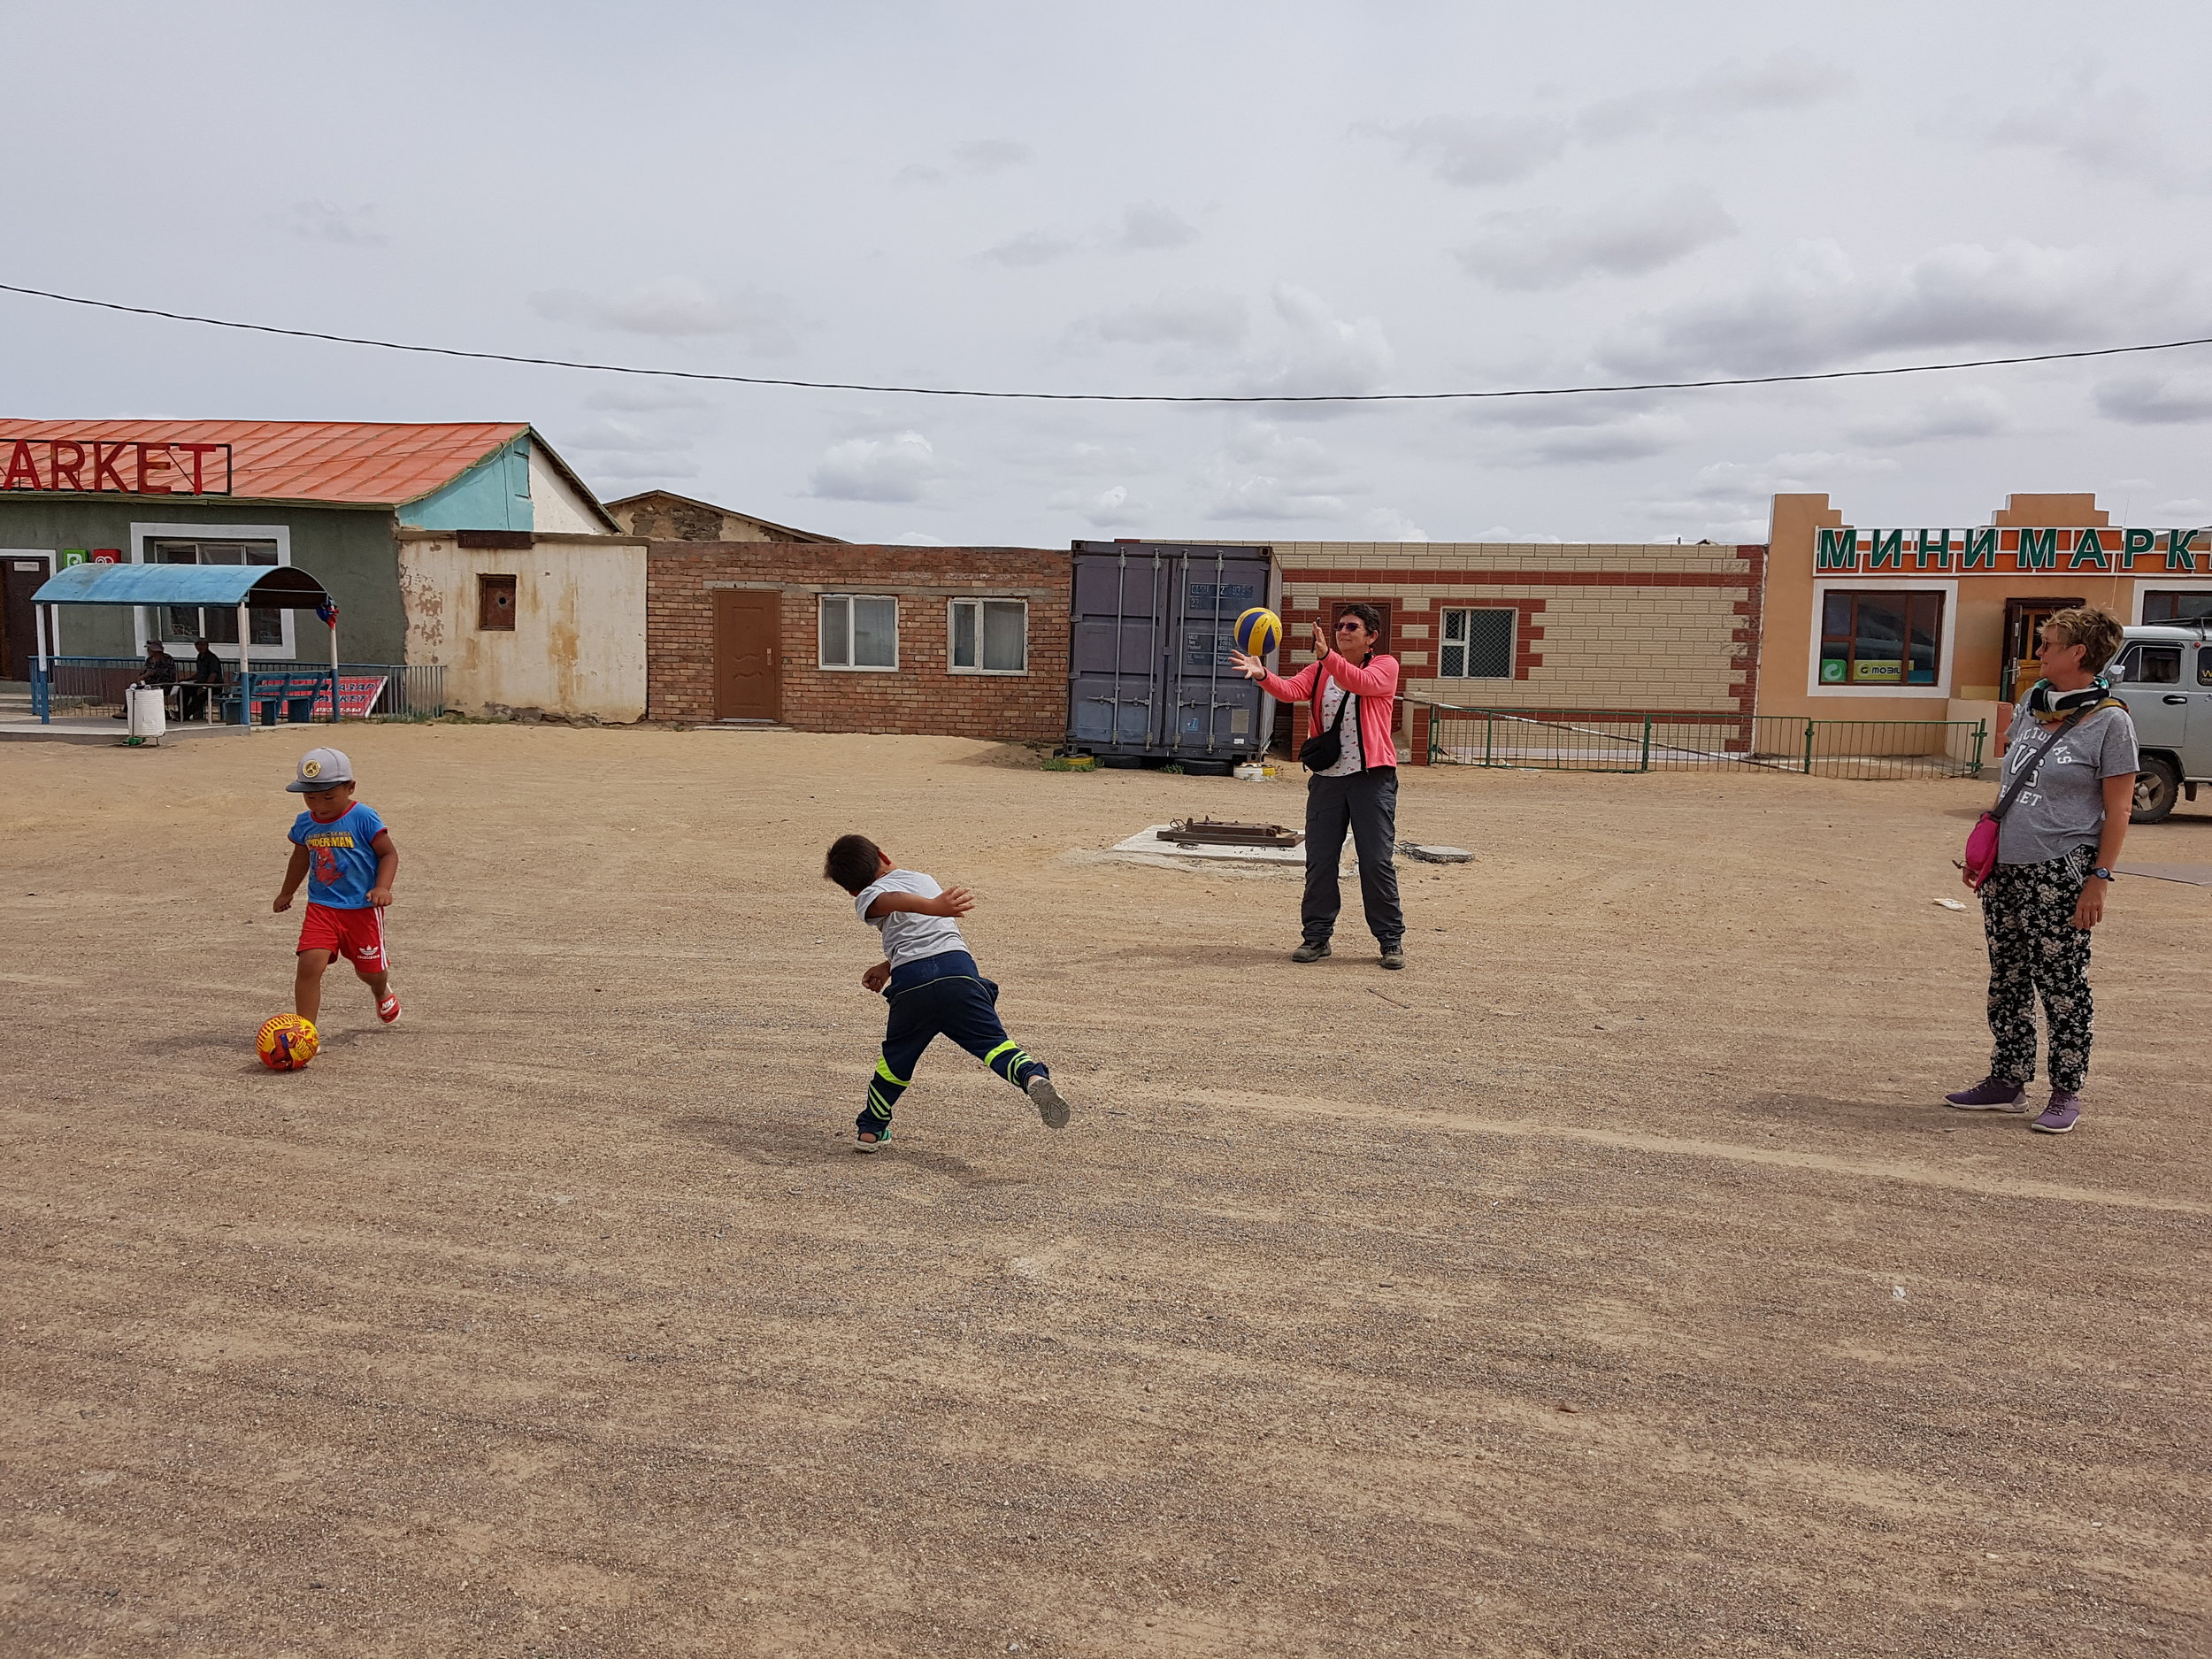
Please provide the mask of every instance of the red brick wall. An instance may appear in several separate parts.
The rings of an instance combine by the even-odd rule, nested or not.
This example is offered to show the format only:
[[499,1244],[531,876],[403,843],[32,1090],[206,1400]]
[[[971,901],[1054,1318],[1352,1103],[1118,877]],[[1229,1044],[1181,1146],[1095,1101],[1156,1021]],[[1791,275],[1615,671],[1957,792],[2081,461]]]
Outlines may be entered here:
[[[1064,735],[1068,697],[1070,557],[1066,552],[1028,549],[835,545],[779,542],[653,542],[648,551],[648,718],[707,722],[714,719],[714,590],[717,586],[772,587],[781,590],[781,720],[800,730],[957,735],[990,739],[1057,740]],[[897,672],[826,671],[818,665],[818,595],[826,592],[894,595],[899,600]],[[1028,672],[1021,677],[949,672],[950,598],[1020,597],[1028,602]]]

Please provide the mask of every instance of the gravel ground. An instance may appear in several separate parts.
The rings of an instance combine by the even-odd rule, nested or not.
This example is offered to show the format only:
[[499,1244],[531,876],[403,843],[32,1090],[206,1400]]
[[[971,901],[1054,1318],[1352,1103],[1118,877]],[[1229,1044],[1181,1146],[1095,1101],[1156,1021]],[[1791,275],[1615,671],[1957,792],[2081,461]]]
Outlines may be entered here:
[[[1408,772],[1402,832],[1476,849],[1471,866],[1404,866],[1412,967],[1386,975],[1354,926],[1326,964],[1294,966],[1296,875],[1133,867],[1099,851],[1145,823],[1199,812],[1297,821],[1298,784],[1037,772],[1026,753],[948,740],[503,727],[370,727],[343,737],[404,856],[391,933],[404,1021],[387,1030],[341,969],[327,989],[325,1055],[301,1075],[264,1073],[250,1039],[288,1002],[296,916],[273,916],[297,740],[242,738],[153,751],[0,745],[6,1323],[0,1651],[32,1655],[1139,1654],[2182,1655],[2207,1652],[2212,1455],[2206,1418],[2208,888],[2126,880],[2099,936],[2100,1047],[2082,1129],[2062,1140],[1934,1103],[1984,1068],[1980,933],[1948,864],[1988,788],[1967,784]],[[1051,1064],[1077,1114],[1063,1133],[957,1050],[931,1050],[885,1156],[849,1149],[882,1010],[856,981],[874,954],[818,859],[849,828],[980,899],[967,928],[1015,1037]],[[2131,837],[2131,859],[2212,864],[2210,805]]]

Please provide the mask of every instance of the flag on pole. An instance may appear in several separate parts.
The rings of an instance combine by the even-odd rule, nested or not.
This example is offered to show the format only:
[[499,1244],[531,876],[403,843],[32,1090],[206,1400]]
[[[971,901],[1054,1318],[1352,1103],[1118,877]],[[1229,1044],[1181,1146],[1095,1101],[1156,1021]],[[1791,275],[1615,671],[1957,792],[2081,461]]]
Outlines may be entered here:
[[316,616],[327,626],[334,629],[338,615],[338,608],[334,602],[326,599],[316,607]]

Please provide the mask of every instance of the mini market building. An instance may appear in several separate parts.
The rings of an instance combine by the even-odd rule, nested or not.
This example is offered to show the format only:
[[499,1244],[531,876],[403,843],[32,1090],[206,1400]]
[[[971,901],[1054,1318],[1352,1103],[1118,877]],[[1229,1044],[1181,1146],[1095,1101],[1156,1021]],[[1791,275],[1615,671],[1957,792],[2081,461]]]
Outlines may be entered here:
[[1772,499],[1757,712],[1809,719],[1924,723],[1986,721],[1992,733],[2001,733],[2011,704],[2036,680],[2037,629],[2054,611],[2083,603],[2102,607],[2130,625],[2212,617],[2212,530],[2190,526],[2114,526],[2092,494],[2016,494],[1981,526],[1867,527],[1849,522],[1825,494],[1786,494]]
[[[339,607],[347,657],[366,664],[438,666],[446,704],[463,708],[524,707],[612,719],[640,718],[644,709],[644,543],[629,536],[527,423],[0,420],[0,679],[25,679],[36,642],[29,595],[59,570],[81,563],[301,566],[316,576]],[[49,651],[63,658],[131,662],[157,640],[188,656],[193,639],[204,636],[217,656],[234,662],[240,651],[236,613],[216,608],[161,605],[63,611]],[[249,612],[250,654],[257,665],[320,659],[320,627],[311,613],[270,606]]]

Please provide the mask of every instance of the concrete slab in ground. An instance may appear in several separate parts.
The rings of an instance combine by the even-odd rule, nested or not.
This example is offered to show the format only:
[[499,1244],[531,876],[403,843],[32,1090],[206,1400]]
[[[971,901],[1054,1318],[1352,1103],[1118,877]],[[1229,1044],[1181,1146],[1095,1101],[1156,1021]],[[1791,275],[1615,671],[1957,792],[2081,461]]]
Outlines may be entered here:
[[1304,869],[1306,860],[1303,845],[1290,847],[1192,846],[1160,839],[1160,833],[1171,828],[1170,822],[1151,826],[1114,845],[1113,852],[1165,857],[1198,864],[1233,864]]

